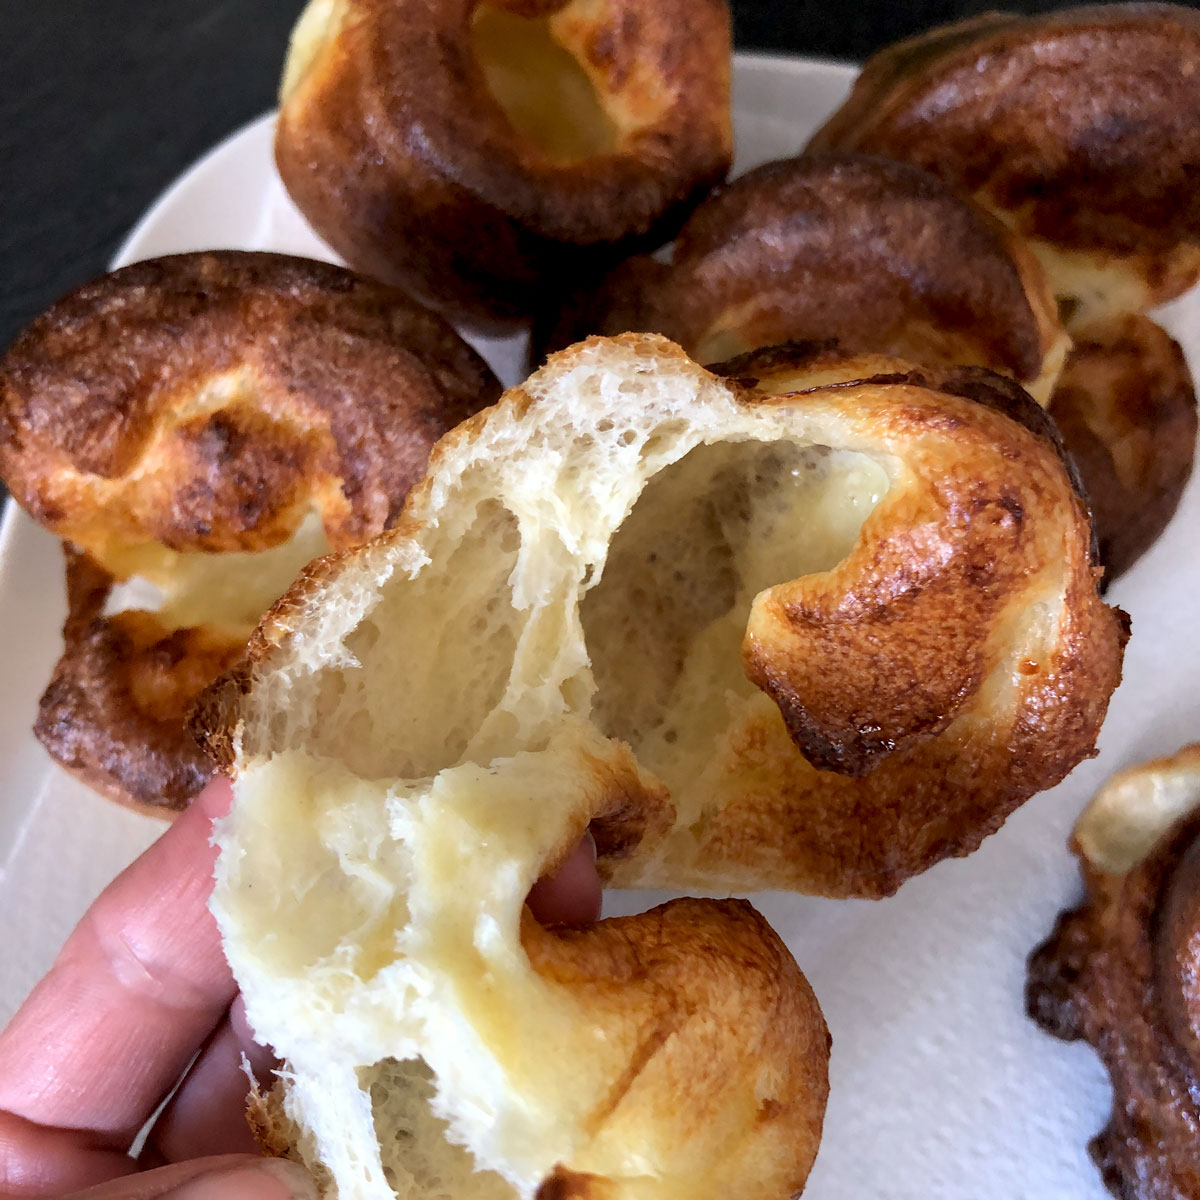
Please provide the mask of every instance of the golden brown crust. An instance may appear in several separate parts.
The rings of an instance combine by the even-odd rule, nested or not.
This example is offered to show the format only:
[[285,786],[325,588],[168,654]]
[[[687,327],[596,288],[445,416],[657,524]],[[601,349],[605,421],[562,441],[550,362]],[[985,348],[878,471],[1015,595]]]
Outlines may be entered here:
[[[719,876],[760,874],[774,885],[838,896],[883,896],[946,856],[968,855],[1028,797],[1059,782],[1083,757],[1090,757],[1120,671],[1129,620],[1099,600],[1085,501],[1050,470],[1044,450],[1009,423],[1014,416],[1063,456],[1050,422],[1007,381],[980,371],[924,369],[886,378],[891,394],[871,420],[873,434],[903,454],[914,472],[930,472],[928,492],[941,509],[871,515],[858,546],[834,571],[779,585],[761,594],[751,613],[743,650],[748,675],[776,702],[784,722],[760,711],[732,732],[710,781],[712,817],[699,854],[698,870]],[[1033,598],[1025,583],[1060,563],[1066,584],[1057,636],[1012,663],[1010,633]],[[939,421],[932,421],[919,388],[969,398],[1004,415],[972,418],[948,405]],[[954,430],[954,457],[919,450],[922,429],[940,425]],[[767,384],[772,369],[750,358],[733,365]],[[993,690],[1002,678],[1012,691],[1000,714]],[[792,370],[779,349],[768,355],[784,375]],[[991,457],[998,450],[1008,469],[998,476]],[[939,528],[937,547],[923,540]]]
[[1200,277],[1200,202],[1194,180],[1200,167],[1200,15],[1188,7],[1164,4],[1114,4],[1082,7],[1030,17],[992,15],[934,31],[882,51],[867,63],[849,100],[810,141],[809,150],[839,149],[882,154],[918,165],[967,190],[1023,234],[1063,250],[1084,253],[1100,265],[1119,265],[1142,281],[1147,304],[1160,303],[1184,291]]
[[[583,1002],[605,1045],[620,1047],[614,1057],[629,1064],[601,1107],[587,1121],[588,1132],[599,1139],[610,1128],[655,1124],[680,1194],[796,1196],[802,1191],[818,1149],[828,1091],[827,1067],[831,1040],[813,992],[785,946],[763,918],[745,901],[680,899],[635,916],[605,920],[590,926],[543,928],[526,913],[521,938],[534,971]],[[604,1181],[560,1174],[548,1182],[550,1196],[604,1196]],[[673,1112],[666,1111],[660,1100],[668,1095],[680,1099]]]
[[353,544],[395,521],[408,488],[424,469],[430,448],[440,435],[498,395],[498,385],[481,359],[444,322],[397,291],[327,264],[275,254],[220,251],[164,257],[123,268],[67,295],[25,329],[0,363],[0,474],[19,503],[47,529],[95,553],[111,540],[154,541],[174,550],[260,550],[285,540],[306,501],[318,502],[332,544]]
[[65,547],[69,612],[63,631],[65,647],[40,702],[33,731],[54,759],[85,783],[111,799],[149,815],[170,817],[184,808],[212,774],[212,763],[187,733],[184,721],[196,696],[239,658],[245,644],[202,628],[166,630],[150,612],[131,612],[102,616],[114,579],[70,545]]
[[398,292],[333,266],[280,255],[221,251],[167,257],[124,268],[68,295],[26,328],[0,363],[0,472],[17,501],[39,522],[69,542],[67,646],[41,702],[35,731],[54,757],[96,789],[142,811],[178,812],[209,776],[212,766],[185,733],[184,718],[196,696],[238,657],[241,641],[215,628],[171,626],[144,611],[102,615],[113,584],[138,571],[145,554],[264,551],[288,539],[311,508],[318,511],[329,544],[352,545],[391,525],[440,434],[496,396],[500,388],[483,362],[444,321]]
[[[1175,822],[1141,861],[1125,874],[1104,872],[1079,853],[1086,894],[1080,906],[1061,915],[1052,936],[1030,958],[1026,997],[1029,1013],[1047,1032],[1066,1040],[1084,1040],[1095,1048],[1112,1078],[1114,1097],[1109,1125],[1091,1142],[1091,1152],[1110,1190],[1123,1200],[1173,1200],[1200,1195],[1200,1105],[1200,1048],[1196,1041],[1200,1002],[1196,992],[1196,938],[1200,917],[1196,909],[1200,888],[1200,816],[1195,813]],[[1147,764],[1149,771],[1200,760],[1200,747],[1192,746],[1166,762]]]
[[468,319],[506,319],[531,313],[549,287],[665,239],[709,188],[725,176],[731,158],[729,13],[722,0],[618,0],[599,10],[571,1],[496,4],[495,9],[531,17],[549,16],[554,37],[583,67],[604,106],[616,117],[619,135],[614,148],[567,162],[557,161],[514,127],[492,93],[472,46],[472,21],[481,7],[477,0],[432,4],[417,0],[344,0],[335,32],[302,78],[285,91],[276,137],[276,162],[291,196],[318,232],[351,264]]
[[1173,516],[1192,471],[1197,431],[1196,399],[1189,369],[1180,347],[1165,331],[1141,314],[1124,314],[1090,322],[1075,331],[1073,348],[1048,408],[1082,475],[1088,493],[1108,582],[1123,573],[1152,545]]
[[[1027,507],[1035,512],[1054,504],[1056,499],[1031,487],[1015,444],[1008,449],[1013,475],[989,498],[979,486],[970,498],[971,515],[963,542],[925,567],[915,559],[909,535],[873,541],[868,564],[846,560],[821,594],[797,582],[775,587],[754,606],[744,647],[746,674],[776,701],[791,738],[814,767],[854,776],[866,776],[882,761],[940,734],[971,700],[995,659],[996,647],[979,640],[979,630],[998,626],[1032,565],[1021,549]],[[1012,381],[977,368],[924,368],[874,375],[869,382],[894,388],[900,402],[909,386],[964,397],[1013,419],[1049,444],[1069,470],[1066,454],[1055,427],[1040,408]],[[758,387],[820,363],[828,370],[838,356],[820,348],[779,346],[745,356],[715,369]],[[961,481],[954,478],[961,463],[941,463],[937,469],[942,488],[968,495],[963,480],[981,472],[973,463]],[[971,433],[964,428],[960,443],[963,463],[972,463]],[[1072,477],[1079,509],[1086,502],[1077,478]],[[819,714],[804,698],[821,695]]]
[[682,230],[669,265],[638,258],[619,267],[601,288],[582,291],[544,337],[552,349],[591,333],[615,334],[631,329],[665,333],[700,361],[710,362],[788,340],[834,339],[847,351],[884,353],[924,364],[980,364],[1047,394],[1067,342],[1042,270],[1023,243],[992,217],[925,172],[885,159],[830,153],[772,162],[744,175],[704,202]]
[[[1111,694],[1119,680],[1128,620],[1099,599],[1086,506],[1073,487],[1045,418],[1009,381],[975,370],[915,369],[880,357],[856,359],[819,347],[779,349],[728,365],[746,405],[816,406],[833,414],[846,444],[873,448],[903,461],[914,482],[907,508],[885,500],[867,521],[853,551],[836,569],[766,589],[751,616],[745,648],[750,675],[772,698],[730,723],[709,750],[696,802],[703,814],[683,832],[696,837],[695,851],[681,851],[650,878],[664,886],[782,887],[834,896],[883,896],[946,856],[968,854],[1029,796],[1056,783],[1093,749]],[[257,680],[279,667],[339,572],[356,569],[354,555],[314,563],[256,631],[245,658],[205,696],[195,718],[218,762],[233,767],[240,719]],[[518,415],[534,403],[527,385],[445,438],[430,460],[434,475],[508,411]],[[681,359],[681,351],[656,337],[628,335],[611,343],[643,354],[649,371]],[[411,494],[406,517],[388,543],[419,534],[431,501],[428,480]],[[786,378],[795,370],[815,369],[821,385],[772,395],[772,371]],[[635,859],[601,864],[622,885],[647,881]],[[599,352],[605,344],[597,338],[551,360],[550,373]]]
[[[597,1054],[588,1068],[610,1073],[621,1063],[600,1106],[583,1120],[581,1133],[592,1146],[624,1140],[647,1147],[660,1166],[664,1194],[715,1196],[734,1194],[763,1198],[800,1195],[816,1156],[828,1094],[829,1033],[813,991],[779,937],[746,901],[679,899],[636,916],[608,919],[583,927],[542,927],[525,911],[520,938],[533,970],[548,984],[570,996],[596,1031]],[[284,1111],[285,1083],[278,1083],[267,1094],[251,1093],[247,1116],[257,1141],[266,1153],[300,1159],[300,1132]],[[559,1167],[539,1185],[538,1200],[601,1200],[626,1194],[628,1180]]]

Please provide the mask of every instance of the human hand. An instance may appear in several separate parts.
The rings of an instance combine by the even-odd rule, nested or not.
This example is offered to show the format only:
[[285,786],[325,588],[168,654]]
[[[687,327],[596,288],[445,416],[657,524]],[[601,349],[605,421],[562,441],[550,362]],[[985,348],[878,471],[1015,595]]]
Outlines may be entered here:
[[[155,844],[112,883],[83,917],[50,970],[0,1036],[0,1197],[75,1197],[79,1200],[296,1200],[317,1197],[312,1180],[296,1163],[259,1157],[244,1117],[248,1084],[241,1062],[244,1054],[257,1078],[268,1080],[275,1061],[268,1050],[254,1043],[208,907],[216,851],[209,843],[212,822],[230,804],[230,785],[220,779],[211,783]],[[530,907],[542,921],[580,922],[595,919],[600,908],[600,886],[589,838],[554,877],[537,883],[529,896]],[[128,1152],[133,1140],[167,1098],[136,1160]]]

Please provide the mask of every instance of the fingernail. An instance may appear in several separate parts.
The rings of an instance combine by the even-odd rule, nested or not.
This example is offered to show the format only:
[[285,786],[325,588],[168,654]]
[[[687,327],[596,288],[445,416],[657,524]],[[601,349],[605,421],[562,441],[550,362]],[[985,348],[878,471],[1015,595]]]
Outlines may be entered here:
[[199,1177],[166,1194],[162,1200],[179,1200],[319,1200],[319,1194],[312,1176],[298,1164],[284,1159],[264,1159],[259,1162]]

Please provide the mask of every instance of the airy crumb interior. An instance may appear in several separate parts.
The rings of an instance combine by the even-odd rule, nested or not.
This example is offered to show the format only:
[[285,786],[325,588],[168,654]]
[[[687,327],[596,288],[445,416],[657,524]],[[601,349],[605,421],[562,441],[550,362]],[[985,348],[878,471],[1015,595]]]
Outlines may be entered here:
[[886,473],[861,454],[780,441],[723,443],[698,447],[653,478],[613,538],[602,580],[583,600],[581,615],[596,687],[592,718],[603,733],[629,741],[642,762],[676,789],[689,762],[699,762],[728,717],[728,702],[755,693],[742,668],[740,649],[752,600],[772,585],[835,567],[852,548],[862,524],[888,487]]
[[[503,702],[511,677],[519,625],[509,580],[517,561],[519,541],[517,518],[499,502],[485,501],[476,508],[469,526],[461,534],[447,528],[438,532],[453,548],[440,571],[424,570],[406,585],[385,589],[378,604],[346,640],[345,647],[359,665],[354,671],[323,671],[318,709],[326,718],[307,735],[312,753],[338,758],[363,778],[423,779],[462,761],[473,743],[490,729],[501,733],[499,742],[511,746],[515,726],[503,717]],[[470,757],[484,761],[499,747],[495,738],[486,740]],[[441,664],[417,680],[409,677],[414,661]]]
[[386,1059],[359,1072],[360,1085],[369,1094],[385,1177],[398,1200],[516,1200],[516,1190],[496,1173],[478,1169],[470,1152],[446,1139],[446,1124],[431,1111],[434,1094],[433,1074],[423,1061]]
[[[294,1067],[289,1108],[338,1179],[371,1175],[370,1197],[414,1199],[530,1197],[559,1162],[627,1177],[641,1169],[582,1139],[582,1123],[602,1108],[613,1082],[589,1055],[593,1027],[531,968],[517,937],[525,898],[535,879],[612,798],[614,737],[632,742],[640,764],[674,788],[700,771],[733,705],[762,697],[743,675],[741,645],[752,600],[762,589],[835,566],[854,546],[860,527],[890,485],[885,463],[825,445],[818,408],[746,404],[736,390],[684,360],[661,363],[618,348],[614,369],[598,370],[586,347],[555,379],[555,407],[540,407],[536,376],[524,403],[504,404],[471,439],[448,439],[432,476],[410,502],[411,532],[369,544],[286,624],[303,631],[281,648],[287,665],[256,678],[243,728],[236,804],[224,830],[215,905],[251,1018]],[[572,1089],[551,1093],[561,1062],[529,1051],[546,1044],[572,1062]],[[368,1093],[375,1130],[345,1120],[345,1107],[365,1105]]]

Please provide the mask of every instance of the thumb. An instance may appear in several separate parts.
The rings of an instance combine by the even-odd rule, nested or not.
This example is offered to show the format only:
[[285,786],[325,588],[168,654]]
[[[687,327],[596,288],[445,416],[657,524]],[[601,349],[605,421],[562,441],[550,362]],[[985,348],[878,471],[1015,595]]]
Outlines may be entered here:
[[311,1175],[296,1163],[287,1160],[237,1155],[194,1160],[134,1174],[74,1193],[63,1200],[318,1200],[319,1194]]

